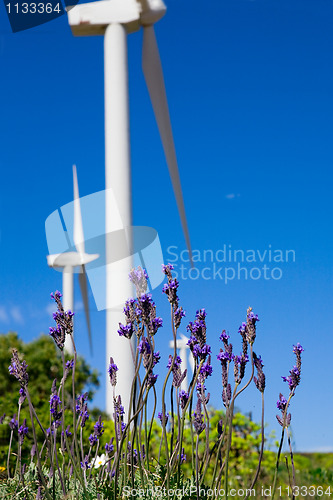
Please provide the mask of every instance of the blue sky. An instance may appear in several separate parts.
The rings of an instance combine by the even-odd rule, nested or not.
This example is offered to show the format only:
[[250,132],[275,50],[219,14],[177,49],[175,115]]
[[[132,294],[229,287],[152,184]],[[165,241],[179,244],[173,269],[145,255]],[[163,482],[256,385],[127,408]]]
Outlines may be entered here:
[[[267,380],[266,419],[270,429],[277,429],[275,405],[279,392],[288,392],[282,380],[295,363],[291,348],[297,341],[304,345],[302,382],[292,402],[292,428],[297,451],[333,450],[333,434],[329,416],[333,410],[329,354],[333,348],[331,319],[332,297],[332,222],[333,38],[332,28],[333,6],[332,0],[253,0],[211,0],[205,4],[196,0],[169,0],[167,15],[155,26],[163,65],[191,239],[193,249],[218,251],[224,247],[245,250],[294,250],[296,260],[282,263],[265,262],[269,268],[281,268],[281,279],[234,279],[225,284],[224,279],[182,279],[179,292],[189,322],[199,307],[207,309],[208,339],[217,355],[219,348],[218,336],[224,327],[231,335],[236,351],[240,350],[238,327],[245,317],[249,304],[260,317],[255,351],[263,356]],[[44,225],[49,214],[72,200],[72,164],[77,163],[81,197],[104,189],[104,126],[103,37],[73,38],[65,16],[36,28],[12,34],[3,3],[0,7],[1,114],[0,125],[0,331],[16,330],[26,342],[47,331],[51,323],[49,293],[61,286],[61,275],[46,266],[47,246]],[[170,257],[170,247],[180,255],[185,245],[164,157],[141,68],[141,32],[128,38],[134,225],[150,226],[158,231],[166,262]],[[78,350],[100,371],[104,363],[105,314],[90,306],[96,354],[90,355],[78,288],[76,325]],[[159,312],[166,321],[156,340],[166,363],[171,332],[168,326],[169,308],[159,286],[153,293]],[[239,407],[259,420],[261,400],[254,389],[239,400]],[[221,407],[220,368],[214,360],[214,374],[208,385],[214,407]],[[101,407],[104,401],[104,373],[101,388],[94,401]],[[247,270],[264,265],[259,262],[246,264]],[[309,416],[310,412],[319,419],[316,426]],[[206,266],[198,263],[199,271]]]

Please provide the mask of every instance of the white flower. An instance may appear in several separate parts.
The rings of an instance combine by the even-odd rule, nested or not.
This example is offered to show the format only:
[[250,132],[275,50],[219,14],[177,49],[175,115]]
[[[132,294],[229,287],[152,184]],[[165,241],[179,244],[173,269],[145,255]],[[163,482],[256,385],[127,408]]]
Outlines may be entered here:
[[97,456],[93,463],[95,469],[99,468],[99,467],[104,465],[106,462],[107,458],[105,454],[100,455],[102,456]]

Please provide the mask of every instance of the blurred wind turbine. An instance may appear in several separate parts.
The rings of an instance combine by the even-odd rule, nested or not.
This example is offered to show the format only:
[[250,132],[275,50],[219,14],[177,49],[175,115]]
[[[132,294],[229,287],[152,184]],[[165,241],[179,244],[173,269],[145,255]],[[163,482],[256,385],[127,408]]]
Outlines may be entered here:
[[[63,276],[63,306],[65,310],[70,310],[74,313],[74,286],[73,273],[75,268],[79,268],[79,282],[84,306],[91,352],[92,350],[91,330],[88,297],[87,279],[85,265],[99,257],[99,254],[87,254],[85,251],[84,236],[78,186],[76,166],[73,164],[74,208],[73,235],[73,239],[76,251],[70,251],[59,254],[47,255],[47,261],[49,266],[55,268],[61,268]],[[67,335],[65,343],[65,349],[69,354],[73,354],[73,347],[71,339]]]
[[[106,190],[112,189],[116,195],[121,217],[127,232],[121,253],[115,248],[109,236],[115,229],[108,200],[106,197],[106,308],[106,360],[107,366],[112,355],[119,369],[117,391],[122,397],[124,408],[128,411],[131,385],[134,375],[134,364],[132,360],[135,347],[134,335],[131,344],[118,336],[119,322],[123,321],[122,307],[125,300],[132,296],[132,287],[127,276],[133,266],[132,257],[132,216],[129,121],[127,49],[127,35],[143,27],[142,67],[160,134],[186,242],[192,263],[192,255],[178,168],[160,58],[153,25],[163,17],[166,11],[166,7],[162,0],[101,0],[96,2],[85,3],[68,8],[68,18],[73,34],[79,36],[104,34],[105,118],[105,152]],[[113,410],[112,393],[107,374],[106,410],[110,415]],[[116,255],[128,255],[120,261]],[[119,307],[114,307],[115,300]]]

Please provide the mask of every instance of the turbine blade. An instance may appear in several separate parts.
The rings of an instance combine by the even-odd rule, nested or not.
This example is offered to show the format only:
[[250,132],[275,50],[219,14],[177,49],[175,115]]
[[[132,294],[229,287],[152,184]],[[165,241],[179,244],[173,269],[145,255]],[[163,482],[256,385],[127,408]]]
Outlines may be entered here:
[[86,266],[82,265],[82,273],[78,274],[81,293],[83,301],[86,320],[88,332],[89,341],[91,354],[93,354],[92,339],[91,331],[90,316],[89,309],[88,294],[87,277],[85,267]]
[[76,165],[73,165],[73,175],[74,197],[74,221],[73,238],[75,246],[78,252],[82,255],[85,253],[84,237],[82,219],[80,202],[78,185]]
[[165,155],[180,217],[182,227],[192,266],[193,267],[192,252],[185,210],[174,143],[170,118],[165,88],[163,73],[157,44],[153,25],[144,27],[143,42],[142,63],[143,71],[154,112],[162,142]]

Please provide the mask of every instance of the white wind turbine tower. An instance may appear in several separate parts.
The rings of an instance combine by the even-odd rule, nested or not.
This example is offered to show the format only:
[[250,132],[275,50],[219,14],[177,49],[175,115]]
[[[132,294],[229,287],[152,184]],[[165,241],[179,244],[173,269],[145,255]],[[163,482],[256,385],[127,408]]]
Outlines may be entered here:
[[[176,346],[177,352],[179,349],[179,354],[182,361],[181,369],[183,373],[186,368],[187,373],[185,378],[181,384],[181,390],[188,391],[188,361],[189,347],[186,343],[190,340],[184,334],[180,334],[182,338],[176,340]],[[192,374],[194,371],[194,360],[191,354],[191,357],[189,358]],[[174,350],[174,342],[173,340],[169,342],[169,347]]]
[[[109,236],[115,229],[107,196],[106,200],[106,321],[106,360],[107,366],[112,355],[119,369],[117,393],[121,395],[126,412],[128,411],[130,390],[134,374],[134,365],[132,359],[134,343],[126,342],[116,334],[120,323],[124,320],[122,309],[124,301],[133,295],[131,285],[128,280],[128,274],[132,266],[132,220],[128,88],[127,35],[143,27],[143,42],[142,61],[143,71],[153,107],[163,146],[187,246],[191,255],[191,249],[169,114],[162,69],[153,25],[165,15],[166,8],[162,0],[102,0],[68,7],[68,18],[73,34],[79,36],[104,34],[105,113],[105,148],[106,190],[112,189],[116,196],[121,218],[127,231],[121,251],[113,246]],[[107,375],[106,410],[110,415],[113,410],[112,394]],[[119,259],[119,255],[127,255],[127,258]]]
[[[79,273],[79,281],[84,307],[89,337],[90,347],[92,350],[91,331],[88,298],[87,279],[86,274],[85,265],[99,257],[99,254],[87,254],[85,251],[84,236],[78,186],[76,167],[77,166],[73,165],[74,207],[73,239],[76,251],[70,251],[59,254],[48,255],[47,260],[49,267],[58,268],[62,269],[63,283],[63,298],[62,300],[64,309],[74,312],[74,278],[73,274],[76,269]],[[71,339],[67,335],[65,343],[65,349],[69,354],[73,354],[73,347]]]

